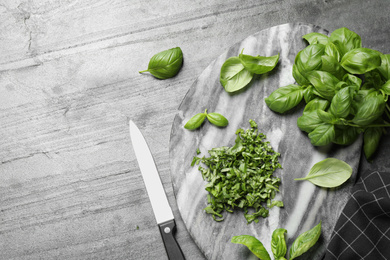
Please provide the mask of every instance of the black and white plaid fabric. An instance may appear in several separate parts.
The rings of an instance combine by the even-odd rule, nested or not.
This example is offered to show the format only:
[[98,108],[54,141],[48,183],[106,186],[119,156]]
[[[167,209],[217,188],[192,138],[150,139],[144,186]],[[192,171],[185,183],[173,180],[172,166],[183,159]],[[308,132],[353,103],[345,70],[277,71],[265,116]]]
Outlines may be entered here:
[[381,173],[376,171],[363,175],[352,190],[352,195],[342,212],[336,224],[329,243],[324,260],[332,260],[336,259],[343,260],[352,260],[364,259],[369,260],[386,259],[390,259],[390,173]]

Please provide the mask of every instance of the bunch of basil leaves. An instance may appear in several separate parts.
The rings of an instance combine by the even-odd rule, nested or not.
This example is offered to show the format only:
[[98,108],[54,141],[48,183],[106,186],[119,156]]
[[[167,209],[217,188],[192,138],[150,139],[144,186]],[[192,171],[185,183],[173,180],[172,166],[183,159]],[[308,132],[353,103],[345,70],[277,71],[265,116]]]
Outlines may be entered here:
[[297,54],[292,70],[292,74],[297,84],[293,84],[279,88],[264,100],[270,109],[276,112],[283,113],[297,106],[303,99],[306,103],[303,114],[297,121],[298,127],[303,131],[307,132],[312,144],[316,146],[322,146],[331,143],[346,145],[353,143],[362,132],[364,143],[363,148],[367,160],[371,157],[377,148],[385,127],[389,127],[390,125],[385,119],[390,117],[390,108],[387,103],[390,92],[390,54],[383,54],[375,50],[362,47],[361,36],[344,27],[331,32],[330,36],[319,33],[309,33],[302,37],[310,44]]

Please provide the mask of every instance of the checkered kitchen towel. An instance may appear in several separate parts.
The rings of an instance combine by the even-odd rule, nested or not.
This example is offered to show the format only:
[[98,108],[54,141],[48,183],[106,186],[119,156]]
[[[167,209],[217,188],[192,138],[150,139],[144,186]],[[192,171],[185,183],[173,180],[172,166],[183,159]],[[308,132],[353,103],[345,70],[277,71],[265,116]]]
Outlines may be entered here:
[[336,259],[343,260],[352,260],[364,259],[369,260],[386,259],[390,259],[390,172],[383,173],[377,172],[369,172],[361,177],[352,190],[352,195],[342,212],[333,232],[324,260],[332,260]]

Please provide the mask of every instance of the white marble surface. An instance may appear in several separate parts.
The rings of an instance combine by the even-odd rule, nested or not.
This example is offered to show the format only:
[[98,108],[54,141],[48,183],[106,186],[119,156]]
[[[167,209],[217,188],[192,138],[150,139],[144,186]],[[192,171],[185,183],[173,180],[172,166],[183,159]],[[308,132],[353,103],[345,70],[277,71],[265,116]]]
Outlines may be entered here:
[[[327,34],[325,30],[314,25],[296,23],[280,25],[263,30],[234,45],[211,63],[193,84],[179,107],[179,111],[173,123],[170,144],[171,174],[178,207],[185,224],[198,246],[208,259],[242,259],[249,254],[245,247],[230,243],[230,239],[236,235],[252,235],[259,238],[270,253],[270,241],[273,230],[277,228],[285,228],[288,233],[288,247],[297,236],[322,221],[322,234],[317,246],[299,259],[321,259],[335,223],[349,195],[349,191],[356,178],[361,149],[361,138],[348,147],[330,146],[318,148],[311,145],[308,137],[296,125],[297,118],[302,115],[303,103],[298,107],[283,115],[271,111],[266,105],[264,99],[275,89],[295,82],[292,76],[292,67],[296,54],[307,45],[301,37],[310,32],[319,32]],[[275,197],[284,201],[284,208],[275,207],[270,210],[269,217],[248,225],[241,211],[233,214],[224,213],[225,220],[217,223],[203,210],[207,205],[205,182],[197,168],[190,165],[197,148],[202,152],[201,156],[209,156],[207,152],[211,148],[223,146],[233,146],[236,128],[250,128],[248,120],[252,119],[258,123],[259,131],[265,134],[272,147],[281,154],[280,162],[283,168],[275,171],[274,175],[281,178],[280,193]],[[228,57],[238,55],[244,47],[244,54],[267,56],[280,54],[279,63],[275,70],[256,79],[243,92],[232,94],[225,92],[218,79],[221,66]],[[306,176],[312,166],[316,163],[328,157],[333,157],[348,162],[353,169],[353,177],[344,185],[335,189],[326,189],[315,186],[309,182],[298,182],[293,179]],[[210,124],[205,124],[195,131],[190,131],[183,128],[184,124],[194,115],[205,110],[222,114],[228,118],[230,124],[225,128],[217,128]]]

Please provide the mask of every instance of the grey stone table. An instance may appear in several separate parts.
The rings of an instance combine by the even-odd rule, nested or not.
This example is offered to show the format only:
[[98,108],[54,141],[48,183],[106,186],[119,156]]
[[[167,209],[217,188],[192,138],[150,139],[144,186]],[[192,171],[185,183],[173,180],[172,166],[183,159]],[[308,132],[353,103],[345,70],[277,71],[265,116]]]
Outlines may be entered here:
[[[130,118],[140,127],[150,145],[178,225],[177,238],[187,259],[205,259],[205,255],[198,247],[185,225],[176,202],[172,181],[169,151],[172,125],[181,103],[195,81],[211,63],[235,44],[262,30],[276,25],[299,22],[317,25],[330,31],[345,26],[361,35],[365,46],[390,54],[388,4],[382,0],[366,1],[307,0],[289,1],[253,1],[187,0],[175,1],[80,1],[45,0],[41,1],[0,1],[0,254],[0,259],[167,259],[130,141],[127,122]],[[138,71],[146,68],[153,53],[180,45],[184,54],[184,66],[176,77],[166,80],[158,80],[149,75],[140,75]],[[377,170],[388,171],[390,167],[388,158],[390,138],[386,135],[372,164],[360,159],[360,171]]]

